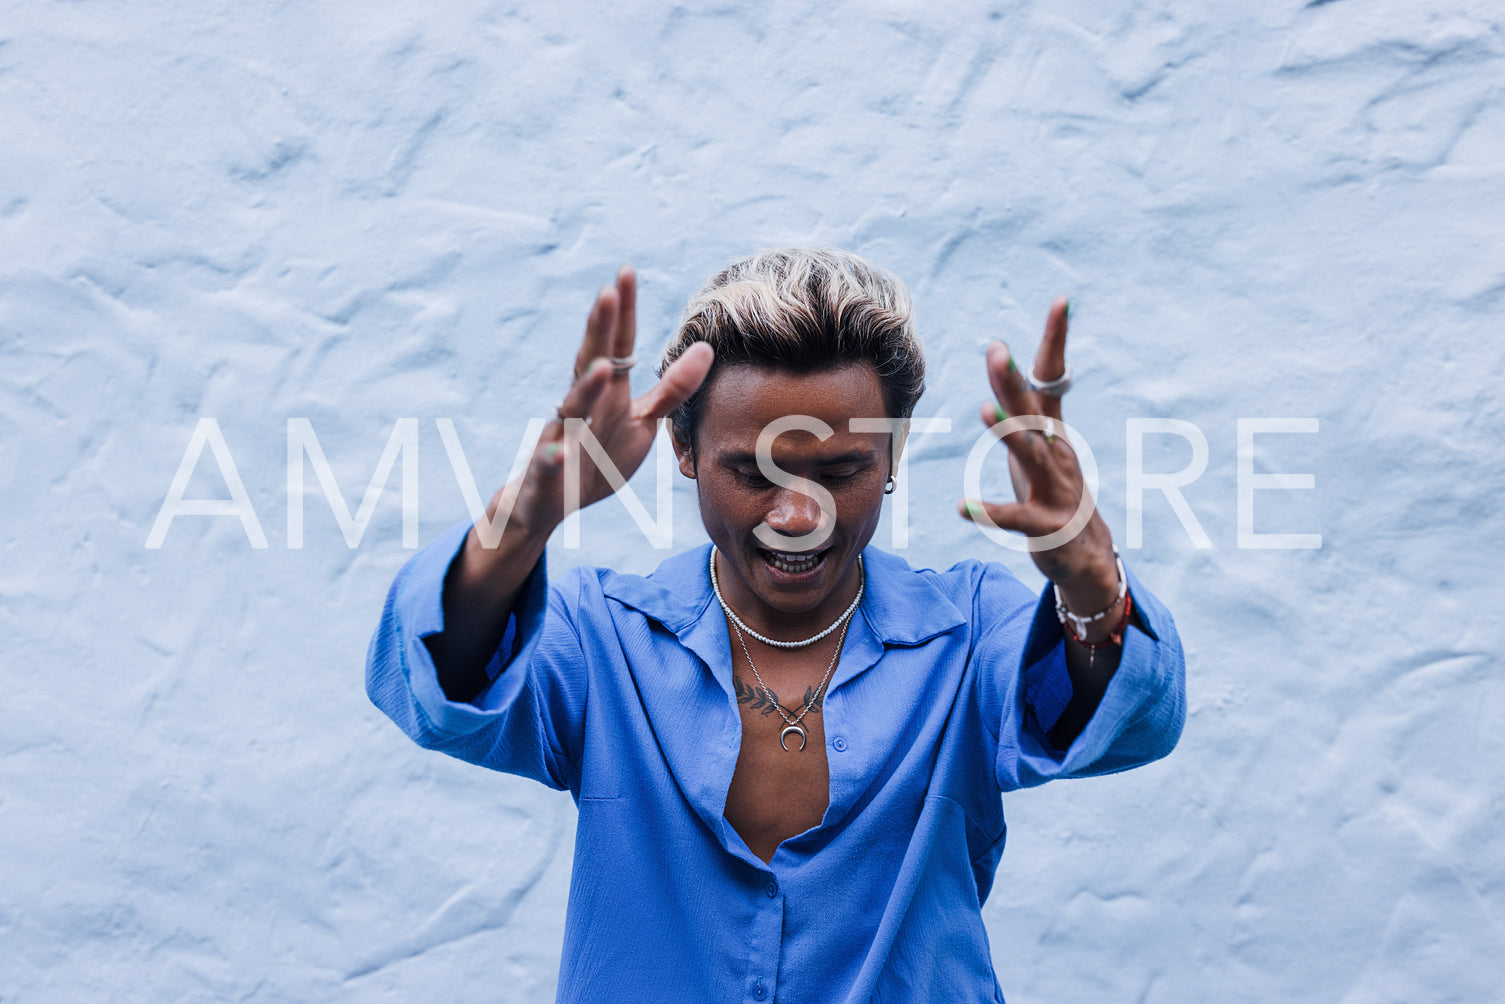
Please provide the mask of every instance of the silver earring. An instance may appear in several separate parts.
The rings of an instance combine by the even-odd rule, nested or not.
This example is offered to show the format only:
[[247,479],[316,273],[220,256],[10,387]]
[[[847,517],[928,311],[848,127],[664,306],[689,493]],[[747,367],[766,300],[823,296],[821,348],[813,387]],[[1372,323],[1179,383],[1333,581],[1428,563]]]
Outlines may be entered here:
[[892,494],[896,486],[896,481],[893,476],[889,476],[884,487],[884,495]]

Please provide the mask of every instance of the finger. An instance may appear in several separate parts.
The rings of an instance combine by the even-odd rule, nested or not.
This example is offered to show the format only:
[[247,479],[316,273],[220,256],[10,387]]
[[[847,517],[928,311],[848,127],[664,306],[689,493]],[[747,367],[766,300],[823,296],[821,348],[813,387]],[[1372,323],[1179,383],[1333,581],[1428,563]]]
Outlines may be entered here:
[[573,372],[577,381],[594,360],[609,353],[616,328],[620,302],[618,289],[614,287],[606,287],[599,292],[588,317],[585,335],[575,361]]
[[611,347],[611,356],[625,358],[633,354],[635,343],[636,326],[635,321],[636,289],[636,273],[630,266],[624,265],[619,271],[617,278],[618,307],[616,329]]
[[994,341],[986,349],[986,365],[990,386],[997,401],[1010,415],[1039,414],[1034,393],[1025,385],[1008,346],[1000,341]]
[[[1040,415],[1037,397],[1025,384],[1014,363],[1008,348],[1004,343],[995,341],[987,347],[986,361],[989,380],[998,405],[990,416],[987,408],[983,408],[983,420],[991,426],[995,426],[1013,416]],[[1043,436],[1030,432],[1015,432],[1004,437],[1005,445],[1033,470],[1043,461],[1047,445]]]
[[657,421],[666,416],[691,396],[703,383],[714,360],[714,350],[706,342],[696,342],[687,348],[669,367],[655,386],[635,402],[632,411],[633,417]]
[[611,366],[608,360],[597,357],[587,368],[579,380],[572,385],[559,407],[554,422],[558,425],[561,419],[573,418],[588,419],[598,401],[602,396],[611,381]]
[[[1067,438],[1064,421],[1057,422],[1052,419],[1055,424],[1039,430],[1015,431],[1008,433],[1006,438],[1001,429],[995,430],[995,434],[1010,447],[1023,442],[1031,436],[1043,436],[1047,450],[1054,452],[1059,448],[1063,448],[1068,456],[1075,456],[1075,452]],[[978,414],[983,424],[991,429],[1007,420],[1010,416],[995,401],[980,406]],[[1051,416],[1040,416],[1047,419]]]
[[563,464],[564,455],[570,447],[564,420],[571,418],[587,418],[611,381],[611,366],[606,359],[596,358],[572,385],[556,409],[556,414],[545,427],[534,455],[543,462],[545,469],[554,469]]
[[[1057,379],[1066,371],[1065,348],[1069,317],[1069,300],[1061,296],[1053,302],[1047,317],[1044,333],[1033,365],[1032,374],[1035,380],[1042,383]],[[1055,419],[1061,419],[1061,404],[1059,396],[1037,395],[1041,400],[1043,413]]]
[[962,500],[959,506],[959,512],[962,517],[985,526],[990,525],[1003,530],[1017,532],[1030,537],[1042,536],[1055,530],[1046,517],[1034,508],[1018,502],[1004,503],[990,503],[979,500]]

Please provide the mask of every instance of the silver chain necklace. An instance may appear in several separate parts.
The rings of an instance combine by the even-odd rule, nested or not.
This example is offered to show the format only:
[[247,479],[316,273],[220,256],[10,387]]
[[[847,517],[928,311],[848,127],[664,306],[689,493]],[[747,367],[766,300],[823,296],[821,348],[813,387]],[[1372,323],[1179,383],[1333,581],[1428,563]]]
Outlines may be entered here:
[[734,624],[733,628],[746,659],[766,699],[786,722],[786,726],[779,735],[779,741],[782,748],[787,751],[786,739],[791,732],[799,736],[800,744],[797,751],[803,751],[807,741],[807,732],[800,723],[822,694],[839,657],[850,620],[849,616],[842,625],[835,651],[820,684],[797,716],[791,719],[773,693],[761,679],[740,631]]
[[717,550],[713,544],[710,552],[709,571],[714,594],[727,616],[737,628],[763,643],[772,647],[789,649],[806,647],[819,641],[833,632],[855,611],[861,600],[865,586],[865,568],[861,554],[858,554],[859,588],[851,604],[832,624],[812,637],[798,641],[782,641],[770,638],[755,631],[742,621],[725,600],[720,590],[715,561]]
[[[803,751],[807,743],[808,733],[800,723],[823,693],[840,655],[851,618],[863,594],[865,586],[865,570],[859,553],[859,587],[856,598],[836,622],[816,636],[806,641],[794,643],[773,641],[753,631],[744,624],[721,596],[715,570],[715,549],[713,545],[710,566],[713,590],[723,610],[732,622],[734,633],[765,698],[787,724],[778,737],[782,749],[788,751],[786,741],[791,732],[801,740],[797,751]],[[840,632],[834,652],[819,686],[814,689],[804,708],[793,719],[789,716],[760,676],[742,634],[743,630],[768,644],[789,648],[806,646],[825,637],[839,626]]]

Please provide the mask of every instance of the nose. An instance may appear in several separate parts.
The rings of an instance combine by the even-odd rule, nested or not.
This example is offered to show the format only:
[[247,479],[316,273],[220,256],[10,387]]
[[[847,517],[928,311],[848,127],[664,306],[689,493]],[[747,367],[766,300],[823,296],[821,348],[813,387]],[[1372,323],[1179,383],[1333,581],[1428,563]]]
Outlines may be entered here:
[[769,527],[780,534],[790,537],[800,537],[825,527],[826,520],[818,501],[814,498],[801,492],[787,489],[777,495],[765,518]]

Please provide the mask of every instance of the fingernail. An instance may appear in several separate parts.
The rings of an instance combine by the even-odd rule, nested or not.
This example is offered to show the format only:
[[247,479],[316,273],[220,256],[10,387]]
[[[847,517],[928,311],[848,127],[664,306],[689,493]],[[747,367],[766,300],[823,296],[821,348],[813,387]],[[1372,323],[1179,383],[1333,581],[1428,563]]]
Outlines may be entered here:
[[1007,420],[1009,414],[999,405],[995,405],[995,423]]
[[560,452],[561,448],[561,444],[557,443],[547,443],[544,449],[544,457],[549,460],[554,460]]
[[981,514],[982,510],[981,503],[976,500],[964,500],[964,506],[966,513],[970,516],[975,517]]
[[1071,305],[1068,298],[1063,313],[1063,319],[1068,320],[1070,319]]
[[1007,363],[1008,370],[1017,372],[1017,368],[1014,359],[1010,353]]

